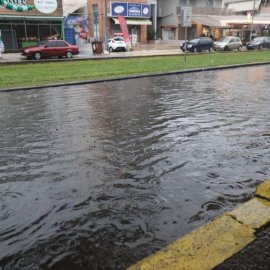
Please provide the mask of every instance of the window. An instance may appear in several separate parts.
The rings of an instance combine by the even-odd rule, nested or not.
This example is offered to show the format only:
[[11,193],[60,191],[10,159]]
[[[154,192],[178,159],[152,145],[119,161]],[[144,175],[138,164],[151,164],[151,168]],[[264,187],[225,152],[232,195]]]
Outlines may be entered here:
[[67,43],[66,45],[65,41],[57,41],[56,43],[57,47],[67,47]]
[[56,43],[58,42],[54,41],[50,41],[47,43],[47,47],[55,47],[58,45]]

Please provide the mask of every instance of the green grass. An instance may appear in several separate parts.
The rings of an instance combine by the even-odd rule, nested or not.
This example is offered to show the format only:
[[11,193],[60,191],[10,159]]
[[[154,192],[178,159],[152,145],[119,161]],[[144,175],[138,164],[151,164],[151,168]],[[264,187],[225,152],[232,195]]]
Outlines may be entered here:
[[187,69],[218,66],[247,63],[270,61],[270,51],[254,51],[250,52],[209,53],[194,55],[188,54],[185,61],[184,55],[171,56],[147,57],[143,58],[115,59],[94,60],[70,61],[39,63],[29,61],[27,64],[3,65],[0,66],[0,89],[21,87],[22,86],[36,86],[75,81],[80,81],[114,77],[136,74],[175,71]]

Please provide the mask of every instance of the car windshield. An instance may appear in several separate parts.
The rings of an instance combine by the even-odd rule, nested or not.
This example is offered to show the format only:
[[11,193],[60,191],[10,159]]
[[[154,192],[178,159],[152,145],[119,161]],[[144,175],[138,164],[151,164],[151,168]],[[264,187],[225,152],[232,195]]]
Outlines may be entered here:
[[116,41],[123,41],[123,38],[119,37],[113,39]]
[[264,37],[257,37],[253,39],[252,42],[262,42],[264,39]]
[[200,39],[198,38],[197,38],[190,40],[189,43],[198,43]]
[[231,38],[226,36],[221,38],[217,41],[222,42],[228,42],[230,39]]

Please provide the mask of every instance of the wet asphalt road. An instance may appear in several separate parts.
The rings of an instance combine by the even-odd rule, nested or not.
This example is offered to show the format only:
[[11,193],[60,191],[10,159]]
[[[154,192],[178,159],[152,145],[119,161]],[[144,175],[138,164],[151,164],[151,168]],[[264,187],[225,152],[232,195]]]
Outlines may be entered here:
[[123,269],[226,211],[247,200],[253,195],[256,185],[269,176],[270,134],[269,100],[270,66],[265,66],[130,80],[86,85],[0,93],[0,253],[0,270],[34,269],[81,270]]

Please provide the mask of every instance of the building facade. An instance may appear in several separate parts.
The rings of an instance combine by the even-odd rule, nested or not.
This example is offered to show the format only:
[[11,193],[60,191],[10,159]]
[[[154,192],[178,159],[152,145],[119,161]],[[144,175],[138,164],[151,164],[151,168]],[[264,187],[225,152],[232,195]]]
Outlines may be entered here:
[[110,37],[118,35],[122,35],[122,30],[118,18],[119,15],[124,16],[127,24],[129,34],[133,45],[137,43],[146,43],[148,39],[148,35],[150,31],[155,33],[157,25],[157,4],[156,0],[133,0],[125,1],[121,0],[117,1],[105,0],[88,0],[88,10],[90,34],[91,39],[103,41]]
[[158,5],[158,35],[161,39],[166,40],[181,40],[185,39],[185,28],[181,25],[182,15],[181,9],[184,7],[192,7],[192,27],[188,27],[187,32],[187,37],[192,38],[207,32],[206,29],[203,29],[203,25],[199,22],[196,22],[193,18],[200,14],[204,16],[222,14],[226,13],[226,9],[222,7],[222,0],[172,0],[168,1],[164,0],[159,0]]
[[11,0],[7,1],[3,0],[0,6],[0,29],[3,42],[4,42],[6,51],[16,51],[23,47],[36,44],[40,41],[56,37],[60,38],[62,35],[62,27],[63,13],[62,0],[21,0],[23,1]]
[[187,38],[190,39],[194,37],[204,35],[208,36],[213,35],[216,40],[222,36],[231,35],[237,36],[247,41],[253,35],[265,35],[269,34],[270,22],[270,7],[269,0],[158,0],[157,37],[165,40],[185,40],[185,28],[182,24],[182,8],[187,6],[192,8],[192,26],[187,28]]

